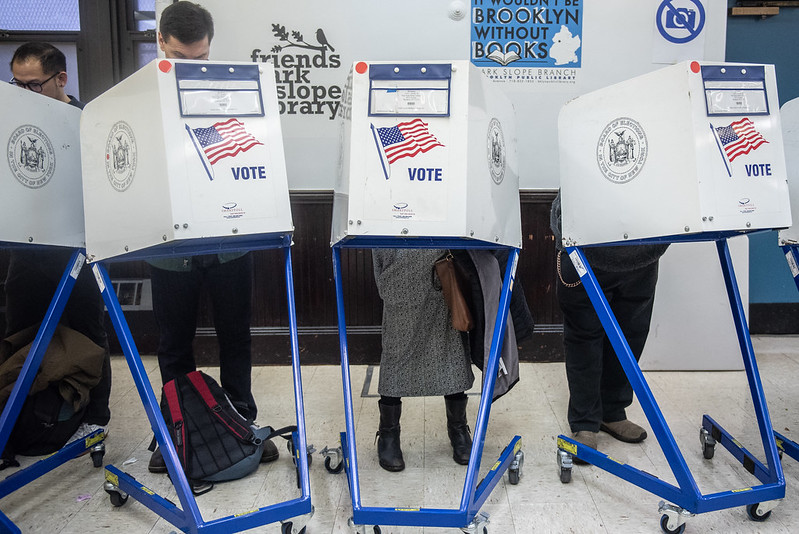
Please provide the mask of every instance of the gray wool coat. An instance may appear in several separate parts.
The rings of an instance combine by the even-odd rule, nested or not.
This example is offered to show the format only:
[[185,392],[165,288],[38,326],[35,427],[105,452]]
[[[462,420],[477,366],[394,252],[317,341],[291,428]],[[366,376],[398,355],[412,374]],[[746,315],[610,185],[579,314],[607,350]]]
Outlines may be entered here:
[[375,279],[379,293],[383,301],[382,347],[378,392],[382,395],[396,397],[419,396],[441,396],[461,392],[471,388],[474,379],[464,337],[451,326],[450,314],[442,293],[434,284],[433,263],[444,254],[444,250],[412,249],[374,249],[372,253]]

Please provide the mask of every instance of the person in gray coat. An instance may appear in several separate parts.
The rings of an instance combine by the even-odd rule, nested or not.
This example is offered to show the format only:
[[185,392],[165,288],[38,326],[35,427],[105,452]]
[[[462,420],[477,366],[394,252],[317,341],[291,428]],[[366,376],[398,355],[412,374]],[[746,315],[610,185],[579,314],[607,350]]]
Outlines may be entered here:
[[389,471],[401,471],[405,467],[400,442],[401,397],[413,396],[445,396],[448,433],[453,450],[453,460],[462,465],[468,465],[472,442],[466,419],[467,398],[465,391],[471,387],[474,380],[465,335],[453,329],[448,308],[433,273],[435,261],[445,254],[445,250],[423,249],[376,249],[372,251],[375,280],[383,304],[381,368],[378,387],[380,418],[377,443],[380,466]]

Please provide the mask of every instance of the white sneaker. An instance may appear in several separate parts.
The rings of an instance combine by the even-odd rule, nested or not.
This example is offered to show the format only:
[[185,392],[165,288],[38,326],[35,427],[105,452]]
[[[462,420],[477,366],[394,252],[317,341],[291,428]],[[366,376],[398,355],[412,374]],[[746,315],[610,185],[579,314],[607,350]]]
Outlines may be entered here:
[[98,425],[93,424],[81,423],[79,427],[76,431],[70,438],[67,443],[71,443],[77,440],[82,439],[89,435],[98,430],[103,430],[103,427]]

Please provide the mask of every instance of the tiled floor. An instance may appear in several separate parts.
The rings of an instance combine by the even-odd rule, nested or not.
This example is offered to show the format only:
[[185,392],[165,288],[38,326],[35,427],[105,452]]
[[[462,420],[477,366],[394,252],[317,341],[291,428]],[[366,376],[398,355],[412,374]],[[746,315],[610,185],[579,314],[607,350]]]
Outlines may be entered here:
[[[493,405],[481,474],[488,469],[514,434],[522,435],[526,459],[520,484],[509,485],[506,477],[492,493],[482,510],[490,514],[489,532],[496,534],[543,532],[660,533],[657,497],[592,466],[576,466],[571,484],[560,483],[555,462],[555,436],[567,429],[565,417],[567,397],[563,364],[523,364],[519,386]],[[402,423],[406,471],[390,474],[378,468],[373,440],[378,418],[375,394],[377,368],[365,398],[361,395],[368,368],[352,367],[352,375],[362,493],[364,505],[458,508],[466,468],[453,464],[446,434],[443,400],[438,398],[405,399]],[[703,412],[710,414],[754,454],[763,457],[745,377],[742,372],[649,372],[646,376],[702,492],[729,491],[758,483],[719,446],[713,461],[703,460],[697,433]],[[65,464],[0,501],[0,508],[25,532],[60,533],[169,533],[176,529],[132,498],[121,508],[113,508],[103,490],[103,469],[93,469],[87,456]],[[105,462],[120,466],[162,496],[176,498],[167,476],[147,473],[149,426],[123,357],[113,359],[114,380],[112,413]],[[799,336],[755,337],[753,341],[775,429],[799,440]],[[219,486],[197,500],[206,521],[296,497],[294,466],[286,453],[276,463],[263,465],[253,476]],[[318,448],[338,445],[338,434],[345,428],[339,366],[309,366],[302,369],[308,440]],[[707,513],[688,519],[686,532],[794,532],[799,522],[799,463],[787,457],[784,462],[787,496],[765,523],[751,522],[742,508]],[[315,514],[307,526],[308,534],[354,532],[346,523],[352,512],[344,473],[335,476],[324,469],[322,456],[316,455],[310,470]],[[294,416],[290,367],[258,367],[253,371],[261,423],[274,426],[292,424]],[[655,438],[638,445],[622,444],[601,433],[600,449],[613,457],[669,481],[675,482]],[[447,529],[382,526],[382,533],[443,532]],[[155,358],[145,357],[145,365],[156,388],[160,387]],[[636,403],[629,412],[631,419],[644,422],[643,412]],[[280,533],[278,524],[269,524],[256,531]],[[471,397],[470,421],[474,421],[478,397]]]

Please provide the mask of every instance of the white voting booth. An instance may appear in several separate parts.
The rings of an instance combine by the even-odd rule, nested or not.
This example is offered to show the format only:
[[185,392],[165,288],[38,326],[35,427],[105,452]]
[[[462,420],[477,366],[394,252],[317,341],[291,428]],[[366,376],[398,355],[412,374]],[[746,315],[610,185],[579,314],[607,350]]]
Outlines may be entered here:
[[0,84],[0,100],[4,101],[0,114],[0,136],[7,160],[0,168],[0,242],[77,247],[84,247],[84,232],[79,130],[80,109],[49,97],[6,84]]
[[296,453],[295,462],[300,497],[240,514],[205,521],[192,494],[131,335],[102,260],[125,260],[281,248],[284,260],[295,405],[298,419],[290,443],[292,453],[307,450],[306,446],[291,257],[292,222],[274,72],[270,64],[157,59],[87,105],[81,119],[81,132],[87,236],[87,253],[116,330],[182,508],[150,491],[133,477],[114,466],[106,466],[106,490],[114,506],[121,506],[130,495],[184,531],[237,532],[280,520],[283,532],[305,531],[298,517],[305,521],[312,515],[307,455]]
[[[583,96],[565,106],[560,118],[561,150],[570,155],[562,161],[562,172],[572,177],[563,181],[564,238],[579,244],[628,241],[655,236],[687,236],[697,233],[785,226],[786,222],[785,201],[785,173],[776,88],[772,66],[739,66],[735,72],[722,64],[686,62]],[[738,348],[727,312],[723,284],[718,280],[714,246],[708,242],[672,247],[663,257],[651,332],[641,364],[643,369],[741,369],[741,361],[733,356]],[[746,303],[748,294],[748,244],[744,238],[731,241],[739,284]],[[604,222],[575,228],[576,218]],[[707,330],[683,329],[690,323],[704,323]],[[738,114],[746,105],[757,106],[743,119]],[[691,342],[687,348],[677,346],[686,335]],[[686,280],[685,267],[691,267],[691,280]],[[754,144],[744,144],[750,135]]]
[[[691,61],[677,64],[579,97],[563,106],[559,118],[563,228],[563,241],[679,486],[660,479],[641,477],[639,470],[615,461],[564,436],[558,436],[560,469],[571,469],[570,453],[660,496],[661,527],[667,532],[680,532],[687,515],[745,505],[751,518],[764,519],[785,494],[783,477],[732,261],[728,239],[754,231],[784,228],[791,224],[780,116],[774,69],[771,65],[732,64]],[[703,416],[700,437],[704,459],[712,459],[717,443],[726,449],[763,484],[751,487],[743,500],[736,490],[704,495],[699,490],[618,325],[583,252],[584,246],[670,242],[672,250],[690,241],[716,243],[717,259],[708,265],[723,282],[728,298],[727,320],[734,326],[732,336],[745,368],[766,462],[760,461],[708,415]],[[701,319],[673,333],[674,340],[666,359],[708,333]],[[686,261],[680,268],[683,280],[695,277],[696,263]],[[715,334],[707,355],[723,350]]]
[[[353,507],[352,524],[379,533],[379,524],[462,528],[482,532],[486,523],[478,511],[503,473],[508,470],[511,483],[518,483],[523,459],[520,437],[515,435],[487,476],[478,483],[477,477],[500,360],[499,351],[506,325],[510,295],[521,239],[515,118],[512,104],[488,79],[467,61],[438,61],[417,62],[355,61],[345,87],[339,111],[342,142],[340,176],[335,188],[331,236],[335,277],[345,409],[346,431],[341,434],[339,468],[346,468]],[[341,269],[341,248],[455,248],[510,249],[497,318],[486,317],[487,324],[493,324],[495,333],[484,371],[484,378],[471,455],[460,509],[416,509],[367,507],[361,504]],[[328,467],[332,456],[339,456],[326,449]]]
[[[782,107],[780,112],[782,121],[783,140],[785,151],[786,164],[792,214],[792,227],[779,231],[779,245],[799,246],[799,98],[786,102]],[[799,267],[792,269],[793,277],[799,276]]]
[[[79,129],[80,109],[44,95],[3,83],[0,87],[0,139],[5,150],[6,161],[0,165],[0,248],[40,249],[46,254],[56,247],[72,249],[66,256],[60,253],[48,259],[60,262],[67,258],[64,264],[50,266],[64,271],[59,281],[42,280],[43,287],[53,286],[53,296],[43,315],[27,354],[0,416],[0,450],[5,449],[26,400],[75,283],[85,264],[84,235]],[[0,498],[4,497],[63,464],[89,452],[94,466],[98,469],[103,463],[105,431],[101,429],[71,443],[44,458],[22,468],[0,482]],[[19,532],[19,528],[0,511],[0,532]]]
[[351,71],[342,104],[344,121],[341,175],[335,189],[332,242],[361,237],[367,238],[383,236],[464,238],[514,247],[521,247],[521,237],[516,138],[513,106],[469,61],[437,62],[424,63],[356,62]]
[[293,231],[273,70],[268,64],[194,62],[159,59],[146,66],[87,105],[81,120],[88,255],[92,262],[160,245],[204,238],[229,239],[257,234]]

